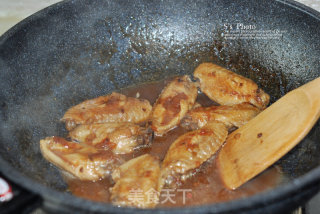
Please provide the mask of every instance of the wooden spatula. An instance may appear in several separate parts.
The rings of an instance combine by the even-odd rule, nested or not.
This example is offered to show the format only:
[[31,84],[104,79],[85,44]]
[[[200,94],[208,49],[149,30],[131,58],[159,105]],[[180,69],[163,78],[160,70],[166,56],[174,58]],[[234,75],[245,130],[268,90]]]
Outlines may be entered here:
[[218,156],[218,164],[222,180],[229,189],[234,189],[240,186],[261,172],[274,163],[289,151],[303,139],[317,121],[320,115],[320,77],[290,92],[262,112],[242,127],[230,134],[224,146],[221,150]]

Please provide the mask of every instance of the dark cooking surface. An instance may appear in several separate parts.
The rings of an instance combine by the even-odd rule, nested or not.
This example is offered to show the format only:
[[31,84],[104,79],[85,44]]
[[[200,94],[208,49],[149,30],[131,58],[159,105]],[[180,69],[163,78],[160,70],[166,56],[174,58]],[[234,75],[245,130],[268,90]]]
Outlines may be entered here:
[[[216,0],[190,1],[94,1],[77,0],[61,3],[30,18],[0,38],[0,160],[1,170],[9,174],[12,179],[54,201],[74,205],[80,209],[87,206],[97,210],[113,208],[70,197],[65,193],[61,194],[44,187],[49,187],[63,192],[66,187],[58,171],[42,158],[38,143],[41,138],[52,135],[65,135],[64,127],[59,121],[66,109],[78,102],[143,82],[163,79],[172,75],[190,74],[199,63],[207,61],[215,62],[256,81],[275,100],[288,91],[320,75],[320,32],[318,15],[309,15],[282,2],[265,0],[259,1],[220,1]],[[304,175],[319,165],[320,161],[319,149],[320,125],[319,120],[308,136],[293,150],[279,161],[286,176],[291,179]],[[255,25],[262,30],[281,30],[284,34],[278,39],[246,39],[226,40],[222,33],[225,33],[225,24],[234,24],[238,22]],[[210,210],[226,210],[239,206],[248,206],[252,201],[246,200],[230,206],[217,205]],[[289,187],[283,187],[282,192],[299,192],[303,180],[297,180]],[[268,195],[271,199],[278,192],[276,190]],[[264,200],[269,197],[260,198],[257,196],[255,200]],[[308,177],[310,181],[319,180]]]

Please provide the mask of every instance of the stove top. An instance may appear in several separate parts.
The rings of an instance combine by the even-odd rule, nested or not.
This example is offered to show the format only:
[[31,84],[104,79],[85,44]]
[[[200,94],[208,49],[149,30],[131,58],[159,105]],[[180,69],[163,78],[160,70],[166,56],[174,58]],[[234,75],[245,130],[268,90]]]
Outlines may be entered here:
[[6,191],[7,193],[12,192],[13,197],[11,199],[7,198],[7,200],[4,199],[4,195],[5,195],[3,185],[0,189],[0,193],[1,191],[3,194],[0,194],[0,214],[23,213],[27,214],[29,213],[33,213],[33,210],[40,206],[41,202],[41,198],[38,196],[34,194],[11,182],[7,182],[9,181],[0,173],[0,178],[4,179],[2,181],[7,183],[10,187],[10,190]]
[[[22,19],[43,7],[47,6],[61,0],[52,0],[42,1],[34,0],[22,1],[18,0],[8,1],[0,0],[3,7],[0,10],[1,14],[0,15],[0,35],[4,32],[9,28]],[[13,198],[7,202],[0,202],[0,210],[0,214],[12,213],[39,214],[46,214],[41,208],[41,197],[34,194],[13,183],[9,182],[9,184],[12,188]],[[311,199],[308,203],[292,212],[292,214],[318,214],[320,210],[320,193]],[[320,0],[295,0],[310,7],[316,10],[320,11]],[[7,179],[0,173],[0,177]],[[1,192],[0,194],[0,201],[1,201]]]

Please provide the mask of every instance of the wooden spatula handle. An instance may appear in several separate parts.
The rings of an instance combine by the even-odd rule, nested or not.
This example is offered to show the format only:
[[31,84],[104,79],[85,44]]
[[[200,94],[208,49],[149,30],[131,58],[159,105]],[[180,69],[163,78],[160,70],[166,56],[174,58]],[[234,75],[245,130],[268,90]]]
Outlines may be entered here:
[[318,109],[318,114],[320,114],[320,77],[304,85],[297,89],[300,89],[304,91],[309,98],[311,103],[315,106],[314,107]]
[[218,155],[218,164],[220,171],[220,175],[227,188],[233,189],[237,188],[261,172],[274,163],[289,151],[306,136],[320,116],[320,78],[318,78],[290,92],[266,109],[245,125],[240,128],[229,135],[225,144]]

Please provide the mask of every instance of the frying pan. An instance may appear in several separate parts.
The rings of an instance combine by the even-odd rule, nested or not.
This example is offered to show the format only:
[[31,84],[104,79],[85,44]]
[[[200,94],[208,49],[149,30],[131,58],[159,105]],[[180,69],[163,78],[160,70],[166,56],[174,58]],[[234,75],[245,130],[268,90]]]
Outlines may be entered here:
[[[120,208],[75,197],[65,191],[66,187],[57,169],[43,159],[39,149],[39,140],[47,136],[56,135],[65,136],[65,130],[59,120],[69,107],[84,100],[107,94],[112,91],[150,81],[165,79],[172,76],[192,73],[195,67],[202,62],[214,62],[256,81],[272,98],[272,102],[291,90],[315,78],[320,76],[320,14],[293,1],[247,0],[238,1],[216,0],[195,0],[191,1],[173,0],[158,1],[154,0],[73,0],[59,3],[39,12],[23,21],[4,34],[0,40],[0,169],[9,179],[42,197],[44,209],[49,212],[58,213],[118,213],[141,212],[166,213],[274,213],[292,209],[303,203],[319,190],[320,172],[320,125],[319,120],[305,139],[296,147],[278,162],[287,178],[286,181],[270,190],[251,197],[228,202],[192,207],[185,207],[168,209],[142,210],[131,208]],[[265,33],[271,31],[279,34],[276,39],[268,35],[264,38],[227,38],[228,33],[237,28],[238,24],[248,25]]]

